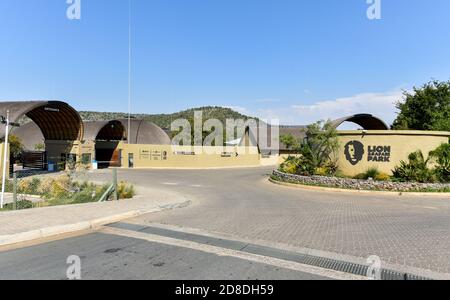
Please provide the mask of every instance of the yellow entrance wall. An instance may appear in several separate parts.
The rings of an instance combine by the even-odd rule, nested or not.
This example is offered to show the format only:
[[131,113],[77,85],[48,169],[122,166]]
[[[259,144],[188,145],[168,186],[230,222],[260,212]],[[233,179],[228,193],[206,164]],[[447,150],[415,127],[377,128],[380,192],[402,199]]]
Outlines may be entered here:
[[193,147],[162,145],[136,145],[120,143],[118,149],[122,151],[122,168],[128,168],[128,162],[129,154],[132,153],[134,157],[134,168],[189,168],[193,169],[210,168],[237,167],[260,166],[260,156],[257,147]]
[[[410,153],[420,150],[427,156],[430,151],[434,150],[442,144],[449,142],[450,132],[407,131],[339,131],[339,137],[340,147],[338,163],[341,170],[346,176],[355,176],[365,172],[372,167],[376,167],[381,172],[391,175],[394,168],[399,165],[402,160],[406,161]],[[360,161],[354,165],[349,162],[345,153],[345,146],[352,141],[356,141],[363,145],[364,153]],[[373,160],[383,160],[388,157],[389,162],[377,161],[369,161],[370,153]],[[384,148],[382,152],[373,151],[369,153],[369,146],[371,150]]]
[[45,143],[47,155],[48,162],[51,162],[56,164],[61,163],[61,158],[62,154],[68,155],[71,154],[76,155],[76,161],[81,163],[81,158],[83,154],[91,154],[91,162],[95,155],[95,144],[92,142],[70,141],[46,141]]

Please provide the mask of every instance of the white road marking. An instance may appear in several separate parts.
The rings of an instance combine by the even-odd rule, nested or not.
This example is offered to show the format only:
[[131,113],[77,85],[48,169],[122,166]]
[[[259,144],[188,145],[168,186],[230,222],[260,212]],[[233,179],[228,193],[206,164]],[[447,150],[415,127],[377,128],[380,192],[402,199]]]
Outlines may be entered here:
[[180,184],[178,183],[174,183],[166,182],[161,184],[163,184],[164,185],[173,186],[177,186]]
[[177,247],[181,247],[213,254],[220,256],[234,257],[237,258],[258,263],[270,265],[277,267],[316,275],[338,280],[367,280],[367,277],[360,276],[306,265],[290,261],[283,260],[265,256],[259,255],[208,245],[193,242],[184,240],[180,240],[151,234],[109,227],[103,227],[100,231],[103,233],[139,239],[151,242],[159,243]]

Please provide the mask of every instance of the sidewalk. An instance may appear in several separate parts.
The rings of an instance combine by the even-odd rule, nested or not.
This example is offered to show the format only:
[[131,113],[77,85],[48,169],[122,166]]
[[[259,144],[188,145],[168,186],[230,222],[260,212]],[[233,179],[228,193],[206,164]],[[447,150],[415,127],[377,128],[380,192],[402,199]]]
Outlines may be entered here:
[[92,229],[101,226],[148,213],[157,212],[162,210],[187,206],[191,203],[185,198],[177,194],[159,190],[141,188],[138,196],[131,200],[123,200],[114,202],[94,203],[50,207],[0,213],[0,246],[8,245],[79,231]]

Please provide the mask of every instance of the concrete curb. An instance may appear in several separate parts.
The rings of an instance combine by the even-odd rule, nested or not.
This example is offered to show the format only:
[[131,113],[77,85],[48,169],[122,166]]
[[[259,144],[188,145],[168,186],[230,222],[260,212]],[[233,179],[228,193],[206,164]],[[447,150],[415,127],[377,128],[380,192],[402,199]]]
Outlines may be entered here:
[[[144,210],[135,210],[110,216],[82,222],[70,224],[58,225],[59,226],[45,227],[40,229],[8,235],[0,236],[0,246],[7,246],[11,245],[45,238],[54,237],[60,235],[72,233],[80,231],[91,230],[99,228],[102,226],[118,222],[145,214],[159,212],[168,209],[168,208],[162,206]],[[169,208],[171,209],[180,207],[181,208],[191,203],[190,201],[182,202],[173,205]]]
[[405,192],[399,192],[381,191],[359,190],[343,189],[327,187],[313,186],[309,186],[309,185],[289,183],[275,180],[269,177],[269,182],[277,185],[306,190],[326,192],[343,193],[360,194],[373,195],[394,196],[399,197],[406,196],[425,197],[429,197],[450,198],[450,193],[435,193]]

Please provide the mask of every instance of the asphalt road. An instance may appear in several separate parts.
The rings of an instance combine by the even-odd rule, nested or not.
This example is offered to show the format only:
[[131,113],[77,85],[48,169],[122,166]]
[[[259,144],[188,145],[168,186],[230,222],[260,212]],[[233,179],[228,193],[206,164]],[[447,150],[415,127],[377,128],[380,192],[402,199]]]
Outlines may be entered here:
[[[333,255],[343,260],[359,259],[364,260],[370,256],[378,255],[384,264],[450,274],[450,199],[436,196],[430,197],[400,196],[321,192],[282,187],[267,183],[268,168],[250,169],[201,170],[119,170],[119,178],[133,183],[137,186],[163,188],[181,193],[193,202],[189,207],[145,215],[125,222],[139,226],[170,226],[176,230],[196,231],[204,235],[226,237],[230,240],[246,240],[256,244],[269,244],[281,249],[304,249],[325,255]],[[240,252],[226,256],[214,247],[188,244],[177,239],[169,241],[164,240],[168,236],[106,230],[92,235],[59,241],[53,243],[0,253],[0,279],[7,269],[8,278],[21,278],[29,269],[32,260],[36,270],[28,276],[58,277],[65,276],[58,268],[65,268],[51,261],[53,256],[64,258],[73,253],[85,257],[86,278],[110,278],[231,279],[285,279],[340,278],[337,274],[330,274],[294,267],[275,260],[266,263],[258,257],[247,257]],[[110,178],[110,171],[104,170],[87,175],[96,180],[106,180]],[[109,249],[126,249],[111,254]],[[160,259],[148,260],[156,255]]]
[[[441,272],[450,273],[450,199],[438,196],[426,197],[321,192],[282,187],[272,184],[267,181],[272,168],[258,168],[254,169],[200,170],[120,170],[119,177],[123,180],[127,180],[136,184],[168,189],[182,193],[193,201],[193,205],[182,210],[175,210],[140,217],[129,221],[140,224],[158,223],[196,229],[259,241],[267,241],[350,256],[365,258],[374,255],[378,256],[387,264],[393,264]],[[105,178],[110,177],[110,172],[106,171]]]
[[194,250],[131,238],[99,233],[95,233],[82,236],[12,251],[8,251],[0,254],[0,280],[62,280],[67,279],[67,272],[72,263],[67,264],[68,257],[74,255],[79,256],[81,263],[81,270],[80,274],[82,280],[178,280],[215,280],[271,280],[275,279],[284,280],[302,279],[307,280],[320,280],[329,278],[283,268],[232,257],[226,257]]

